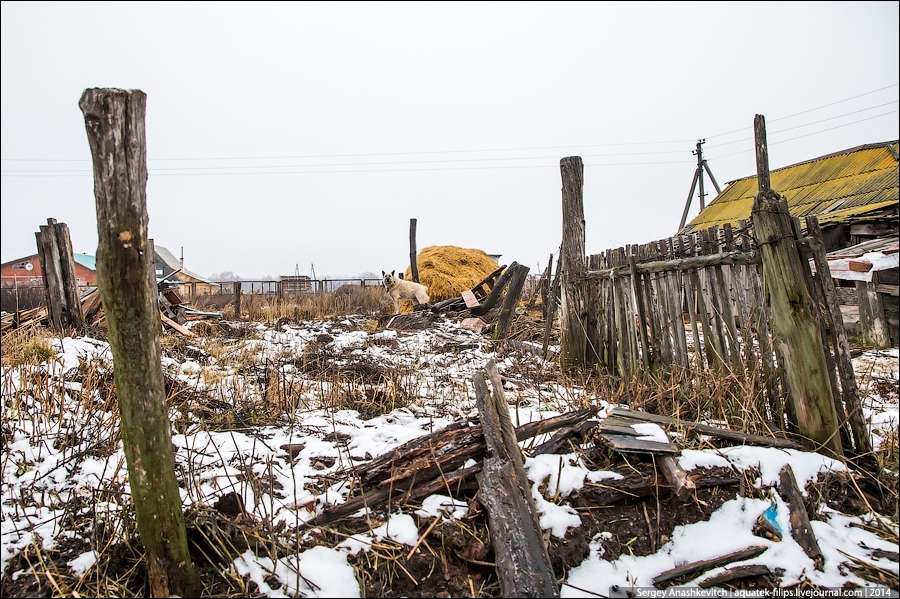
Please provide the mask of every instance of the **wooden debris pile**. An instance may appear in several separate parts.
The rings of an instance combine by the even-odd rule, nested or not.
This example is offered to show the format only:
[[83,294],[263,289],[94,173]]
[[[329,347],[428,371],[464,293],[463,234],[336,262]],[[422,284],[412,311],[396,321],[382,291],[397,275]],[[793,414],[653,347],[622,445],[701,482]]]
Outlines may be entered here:
[[[191,337],[196,336],[182,324],[189,320],[218,319],[222,317],[220,312],[203,312],[192,309],[181,297],[176,290],[177,285],[164,280],[158,281],[160,315],[163,324],[183,335]],[[32,309],[2,315],[2,333],[17,329],[33,326],[49,326],[49,311],[45,305]],[[88,327],[105,326],[105,316],[98,288],[94,287],[80,299],[84,325]]]
[[[522,441],[540,436],[546,440],[523,451],[525,455],[581,453],[589,464],[602,454],[608,465],[615,456],[631,456],[621,478],[604,478],[601,483],[587,482],[568,499],[576,509],[608,514],[642,505],[644,519],[653,536],[648,506],[671,512],[664,517],[675,522],[683,506],[706,505],[711,493],[720,500],[708,510],[737,495],[754,491],[739,471],[720,467],[684,471],[676,460],[682,449],[662,428],[680,431],[685,440],[695,435],[731,443],[798,449],[802,446],[792,439],[754,435],[617,407],[601,419],[595,406],[514,428],[509,418],[509,405],[503,394],[503,383],[492,360],[472,378],[480,416],[477,420],[460,420],[439,431],[419,437],[375,458],[330,476],[329,480],[346,476],[354,489],[343,504],[333,505],[309,521],[306,526],[332,529],[339,520],[359,518],[360,513],[390,513],[391,507],[415,502],[435,493],[448,494],[473,504],[471,497],[474,490],[493,548],[493,562],[503,596],[560,596],[557,581],[561,575],[557,557],[548,558],[548,539],[539,526],[530,482],[523,467]],[[779,575],[764,566],[736,564],[762,554],[768,546],[760,543],[715,559],[683,565],[657,576],[653,583],[659,588],[694,580],[710,587],[743,580],[777,579]],[[783,469],[777,491],[790,509],[791,535],[819,568],[823,557],[812,531],[802,497],[789,465]],[[761,540],[780,541],[781,530],[759,524],[757,533]],[[701,578],[707,571],[731,564],[737,565],[710,579]],[[645,523],[627,516],[618,518],[637,528]],[[437,525],[433,521],[425,530],[420,543]],[[650,468],[634,469],[640,460],[641,455]],[[662,541],[658,528],[654,552]]]

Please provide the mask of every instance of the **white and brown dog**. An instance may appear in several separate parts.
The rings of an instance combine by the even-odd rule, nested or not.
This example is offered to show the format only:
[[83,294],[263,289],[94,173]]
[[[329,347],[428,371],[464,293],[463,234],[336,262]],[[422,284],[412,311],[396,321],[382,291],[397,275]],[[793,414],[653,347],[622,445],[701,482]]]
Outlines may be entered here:
[[429,302],[430,299],[427,292],[427,287],[418,283],[401,279],[396,276],[395,271],[388,273],[382,270],[383,284],[385,289],[393,301],[395,314],[400,314],[400,300],[405,299],[412,300],[420,305]]

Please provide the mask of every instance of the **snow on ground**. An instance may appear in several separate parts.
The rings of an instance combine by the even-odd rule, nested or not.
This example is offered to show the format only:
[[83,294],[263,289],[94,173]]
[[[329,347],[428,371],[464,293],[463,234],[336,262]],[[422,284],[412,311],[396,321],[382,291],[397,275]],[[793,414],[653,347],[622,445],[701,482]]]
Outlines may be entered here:
[[[555,384],[533,384],[519,373],[543,367],[532,354],[494,355],[482,338],[443,319],[433,329],[419,332],[371,331],[364,318],[352,317],[333,322],[305,322],[276,329],[256,324],[258,339],[192,340],[191,358],[164,357],[166,373],[199,392],[206,392],[232,406],[264,396],[259,381],[233,363],[243,355],[277,364],[285,380],[301,383],[305,405],[282,424],[218,432],[182,424],[173,433],[177,471],[186,485],[180,489],[185,506],[210,505],[226,493],[237,492],[253,515],[292,527],[307,521],[329,506],[344,502],[349,490],[343,482],[322,486],[328,474],[365,461],[407,441],[443,427],[457,418],[476,415],[471,376],[493,357],[506,380],[507,394],[518,401],[509,409],[515,425],[559,414],[587,398],[581,391]],[[93,338],[63,338],[53,343],[58,358],[40,365],[1,369],[4,427],[1,563],[4,573],[11,559],[33,542],[48,549],[68,538],[90,539],[91,529],[66,530],[71,501],[79,499],[96,512],[95,522],[124,509],[111,494],[97,499],[103,489],[116,485],[128,494],[127,472],[121,443],[114,443],[119,414],[104,408],[103,399],[75,378],[89,364],[94,373],[112,372],[109,345]],[[781,529],[790,530],[787,507],[775,490],[767,500],[740,497],[726,502],[706,521],[680,527],[654,555],[603,560],[602,532],[595,537],[588,559],[570,571],[563,597],[609,595],[611,587],[651,586],[652,577],[675,566],[760,544],[770,549],[750,561],[782,570],[785,584],[804,579],[821,586],[870,585],[850,570],[838,567],[848,553],[895,572],[898,564],[868,557],[859,546],[897,551],[871,532],[851,525],[868,523],[874,515],[849,516],[823,508],[823,521],[812,522],[827,563],[820,573],[789,534],[779,543],[752,535],[755,519],[772,506]],[[415,546],[419,534],[412,516],[397,511],[382,526],[347,539],[334,547],[318,546],[274,562],[247,551],[230,565],[235,573],[248,576],[269,596],[359,597],[360,587],[346,558],[385,538]],[[296,365],[297,358],[316,343],[339,365],[361,359],[390,368],[409,397],[408,406],[365,420],[355,410],[328,410],[329,384],[310,380]],[[591,472],[576,454],[538,456],[524,461],[543,528],[559,538],[582,521],[566,500],[583,482],[622,477],[614,472]],[[758,473],[757,487],[772,486],[782,466],[790,463],[801,486],[823,472],[845,469],[843,464],[817,454],[755,447],[735,447],[721,450],[685,451],[679,459],[682,468],[726,466]],[[862,377],[866,413],[873,423],[875,443],[884,438],[877,432],[897,428],[897,397],[881,395],[878,380],[897,380],[897,350],[864,353],[853,364]],[[460,519],[468,511],[465,503],[437,494],[424,500],[418,514]],[[99,557],[89,550],[68,563],[75,575],[86,575]],[[666,438],[665,431],[649,423],[639,432],[649,439]],[[271,485],[254,485],[252,476],[274,481]],[[173,411],[181,423],[197,416]],[[281,447],[290,445],[301,448],[292,455]],[[35,379],[42,382],[43,393],[35,393]],[[54,407],[46,409],[48,392]],[[281,583],[274,589],[271,575]]]

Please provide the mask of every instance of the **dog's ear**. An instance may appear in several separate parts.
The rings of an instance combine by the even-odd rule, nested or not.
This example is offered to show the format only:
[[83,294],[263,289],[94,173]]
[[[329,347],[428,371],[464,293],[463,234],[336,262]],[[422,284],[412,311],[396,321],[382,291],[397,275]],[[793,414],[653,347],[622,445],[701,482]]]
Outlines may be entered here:
[[386,274],[385,271],[382,270],[381,273],[382,271],[382,276],[383,278]]
[[392,270],[391,273],[392,276],[396,276],[395,273],[397,272],[394,270]]

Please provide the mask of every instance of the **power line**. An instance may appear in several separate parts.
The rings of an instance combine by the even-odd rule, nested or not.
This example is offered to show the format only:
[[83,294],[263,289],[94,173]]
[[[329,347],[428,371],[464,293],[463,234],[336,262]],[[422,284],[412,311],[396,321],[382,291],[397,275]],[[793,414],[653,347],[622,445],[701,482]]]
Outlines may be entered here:
[[[893,101],[859,110],[830,117],[816,121],[779,130],[768,133],[767,135],[773,135],[784,132],[817,124],[860,113],[879,108],[893,104],[897,104],[900,100],[893,100]],[[751,140],[754,140],[753,136],[710,146],[711,148],[724,146]],[[898,111],[892,111],[878,116]]]
[[[895,113],[900,112],[900,110],[895,110],[847,123],[839,125],[826,129],[806,134],[791,138],[768,143],[769,146],[776,145],[822,133],[847,126],[859,123]],[[719,157],[717,159],[728,157],[753,151],[755,150],[752,148],[739,151]]]
[[[551,165],[518,165],[473,167],[384,169],[338,170],[296,171],[247,172],[195,173],[155,173],[150,170],[150,174],[156,177],[187,176],[219,176],[223,175],[236,176],[310,174],[353,173],[404,172],[412,173],[417,172],[444,171],[477,170],[548,168],[559,168],[555,163]],[[42,173],[51,173],[55,171],[21,171],[22,174],[7,174],[14,171],[2,171],[1,176],[12,178],[26,178],[31,177],[40,178],[92,177],[92,173],[87,172],[80,174],[38,174]],[[670,164],[693,164],[693,161],[675,161],[636,162],[622,163],[600,163],[586,164],[583,166],[640,166]]]
[[[556,159],[556,156],[538,156],[534,157],[504,157],[406,161],[358,162],[322,164],[194,167],[161,167],[148,171],[155,176],[214,175],[298,174],[309,173],[408,172],[419,170],[466,170],[467,167],[451,168],[329,170],[305,171],[260,171],[252,172],[252,169],[271,169],[318,168],[352,166],[414,165],[506,161],[539,160]],[[83,169],[48,169],[46,170],[5,170],[0,172],[4,176],[10,177],[69,176],[89,176],[91,171]],[[770,132],[770,135],[774,135],[894,104],[899,101],[890,102],[805,124]],[[585,158],[674,154],[683,154],[680,150],[654,152],[611,153],[591,154],[584,155]],[[652,162],[602,163],[585,166],[607,166],[673,164],[687,163],[689,161],[654,161]],[[897,112],[893,110],[860,120],[793,138],[791,140],[832,130],[846,125],[850,125]],[[502,166],[468,167],[469,170],[482,170],[494,168],[532,168],[528,165],[506,165]],[[713,148],[736,144],[753,140],[749,137],[711,146]],[[552,165],[532,165],[538,168]],[[197,172],[199,171],[220,171],[218,172]],[[745,152],[741,151],[728,156]]]
[[[558,156],[538,156],[534,157],[505,157],[409,161],[355,162],[344,163],[276,165],[195,167],[160,167],[149,171],[158,174],[165,174],[160,171],[207,171],[228,169],[233,170],[242,170],[272,168],[284,169],[289,168],[311,168],[316,167],[402,165],[478,162],[508,161],[517,160],[537,160],[558,159]],[[668,154],[683,154],[683,151],[665,151],[665,152],[590,154],[582,155],[587,158]],[[2,173],[88,173],[92,172],[85,169],[55,169],[51,170],[6,170]]]
[[[591,144],[580,144],[556,146],[455,150],[342,154],[303,155],[289,156],[226,157],[214,158],[149,158],[147,162],[178,161],[186,162],[207,161],[272,160],[331,158],[352,158],[386,156],[449,154],[489,152],[499,152],[545,150],[653,145],[660,145],[680,143],[694,143],[695,139],[680,140]],[[788,119],[892,88],[897,87],[900,83],[897,83],[786,116],[768,120],[770,123]],[[74,159],[2,158],[1,160],[9,162],[90,162],[90,159]],[[706,136],[707,140],[746,131],[746,126],[729,132]],[[673,152],[654,152],[606,154],[607,156],[664,153],[677,153]],[[269,165],[258,167],[233,167],[236,168],[271,168]],[[197,167],[201,168],[218,168],[216,167]],[[872,107],[865,110],[876,108]]]
[[[809,109],[790,115],[773,119],[767,119],[767,123],[771,123],[791,118],[819,110],[855,99],[869,95],[895,87],[897,87],[900,83],[896,83],[884,87],[830,103],[817,107]],[[708,136],[707,139],[726,136],[735,133],[747,131],[747,126],[724,133]]]

